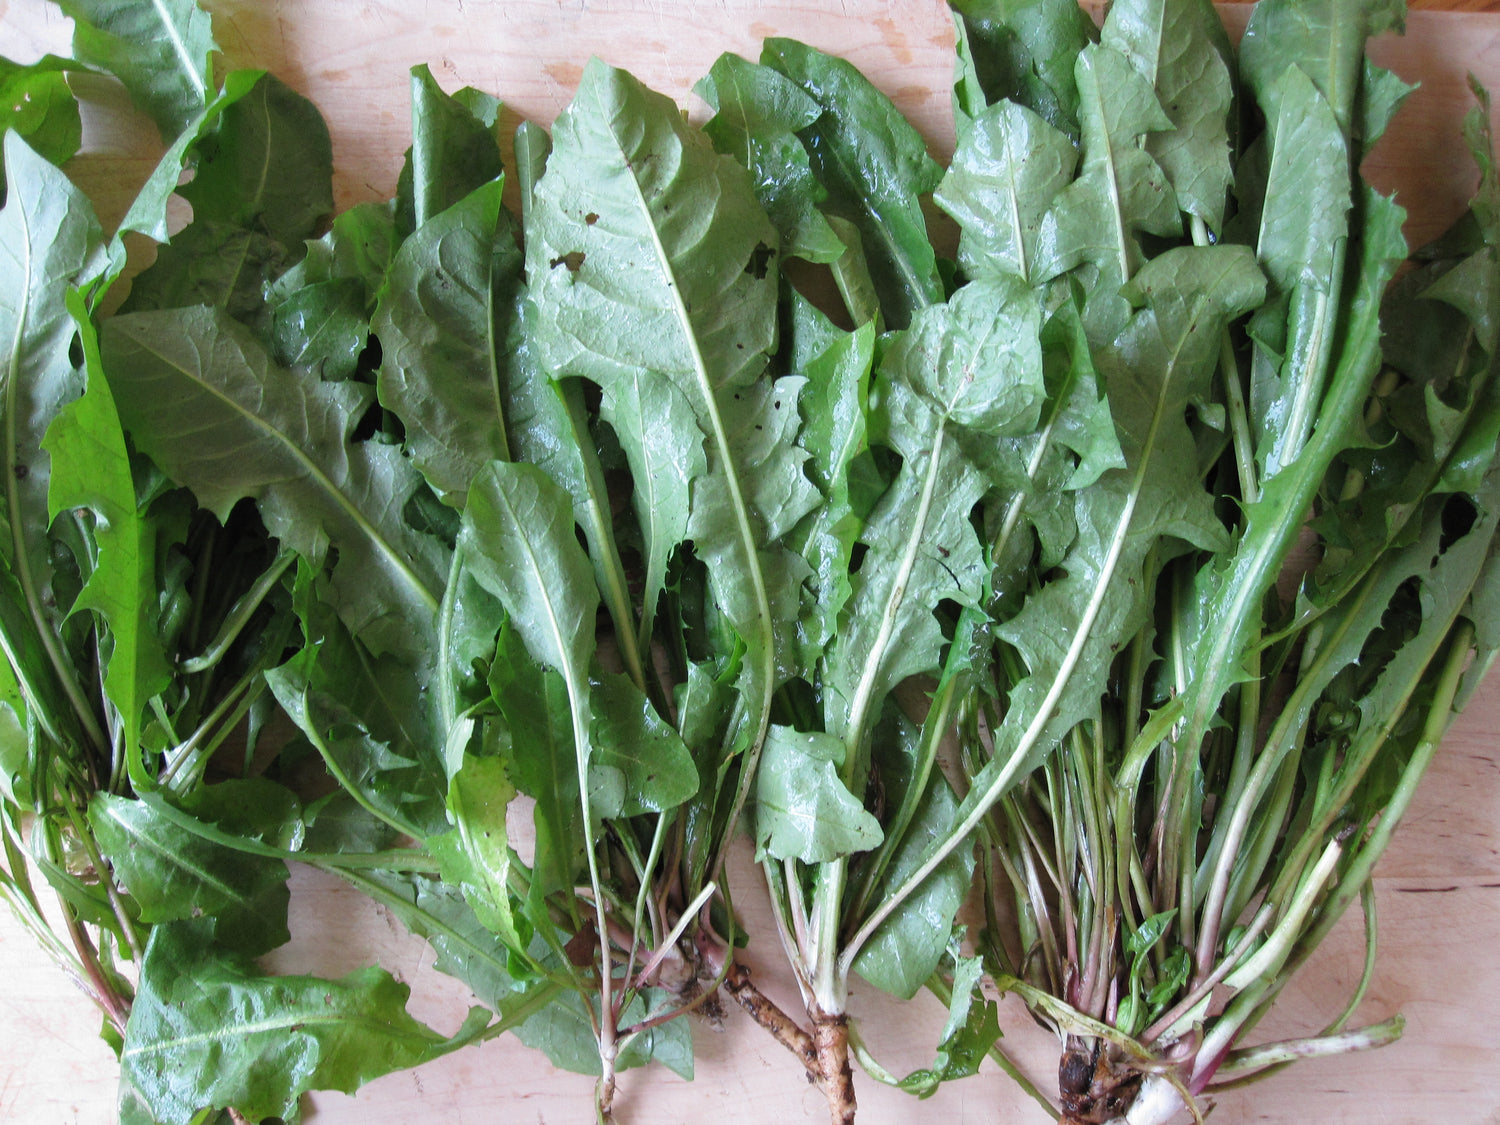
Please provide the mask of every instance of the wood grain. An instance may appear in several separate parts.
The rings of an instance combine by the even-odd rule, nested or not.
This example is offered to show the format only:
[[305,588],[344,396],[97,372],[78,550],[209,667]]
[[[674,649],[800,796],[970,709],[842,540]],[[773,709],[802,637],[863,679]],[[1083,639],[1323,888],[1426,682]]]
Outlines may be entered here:
[[1500,3],[1495,0],[1409,0],[1409,10],[1441,11],[1479,13],[1500,12]]
[[[953,142],[948,103],[952,32],[937,0],[719,1],[643,0],[209,0],[230,63],[268,67],[320,104],[333,137],[339,207],[391,195],[407,138],[407,67],[425,60],[446,88],[472,84],[506,98],[509,115],[549,121],[564,104],[591,53],[625,66],[702,117],[690,85],[724,49],[754,56],[766,35],[789,34],[850,58],[897,100],[945,161]],[[1380,968],[1360,1016],[1373,1021],[1403,1010],[1409,1021],[1405,1039],[1379,1053],[1310,1063],[1219,1102],[1213,1122],[1500,1122],[1500,1038],[1480,1033],[1500,984],[1500,681],[1495,679],[1454,729],[1375,879],[1382,922]],[[1408,205],[1413,241],[1432,236],[1461,211],[1474,180],[1456,130],[1469,105],[1466,71],[1500,84],[1500,15],[1500,3],[1418,1],[1413,9],[1444,7],[1466,15],[1413,10],[1406,39],[1378,43],[1380,61],[1422,84],[1366,171]],[[0,1120],[43,1123],[112,1121],[115,1066],[88,1005],[6,915],[0,921]],[[510,1038],[371,1084],[356,1098],[324,1094],[310,1097],[306,1119],[321,1125],[441,1122],[581,1122],[590,1120],[591,1080],[560,1072]],[[727,1124],[826,1120],[822,1096],[804,1082],[794,1061],[744,1020],[731,1017],[722,1035],[698,1026],[699,1078],[691,1085],[655,1068],[623,1076],[620,1114],[623,1125],[712,1119]],[[276,970],[341,973],[379,958],[413,986],[413,1012],[446,1030],[456,1027],[469,1000],[459,984],[432,971],[430,953],[384,912],[334,880],[300,870],[293,872],[293,943],[267,961]],[[152,127],[103,79],[91,86],[85,151],[69,169],[114,223],[161,148]],[[989,1064],[981,1074],[920,1103],[865,1080],[859,1085],[864,1122],[1038,1123],[1048,1118]],[[1347,919],[1260,1030],[1267,1039],[1314,1031],[1342,1006],[1360,966],[1359,928]],[[877,1056],[898,1073],[925,1064],[943,1015],[932,1001],[901,1007],[857,984],[850,1004]],[[0,0],[0,53],[21,60],[68,48],[68,24],[43,0]],[[1011,1050],[1044,1089],[1053,1086],[1057,1048],[1008,1000],[1001,1013]],[[736,899],[753,934],[772,932],[758,877],[741,853],[734,870]],[[795,997],[776,945],[761,937],[747,958],[766,990],[790,1005]],[[1231,5],[1226,20],[1241,27],[1246,9]]]

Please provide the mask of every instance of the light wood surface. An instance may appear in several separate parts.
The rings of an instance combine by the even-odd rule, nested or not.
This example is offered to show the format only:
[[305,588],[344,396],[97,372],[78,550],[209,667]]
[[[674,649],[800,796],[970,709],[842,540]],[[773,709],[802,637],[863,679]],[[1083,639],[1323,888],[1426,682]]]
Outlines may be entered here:
[[[408,135],[407,67],[426,61],[445,88],[474,85],[505,98],[511,113],[548,122],[564,104],[591,53],[631,70],[702,118],[690,86],[723,50],[756,56],[763,36],[789,34],[851,59],[897,100],[945,162],[953,142],[948,98],[952,36],[945,10],[936,0],[843,0],[839,3],[657,0],[207,0],[231,64],[265,66],[317,101],[333,136],[339,207],[391,195]],[[1405,1039],[1382,1052],[1303,1064],[1263,1085],[1221,1098],[1213,1122],[1455,1122],[1500,1125],[1500,1038],[1486,1023],[1500,987],[1500,682],[1496,678],[1455,728],[1376,877],[1382,930],[1380,968],[1360,1016],[1374,1021],[1401,1010],[1408,1019]],[[1474,181],[1457,130],[1467,106],[1466,71],[1500,85],[1500,15],[1412,12],[1406,38],[1377,44],[1379,61],[1423,85],[1366,171],[1383,187],[1400,189],[1413,242],[1432,236],[1460,212]],[[0,1122],[104,1122],[112,1119],[116,1067],[90,1007],[9,918],[0,913]],[[320,1124],[589,1122],[592,1080],[554,1071],[541,1056],[507,1038],[371,1084],[355,1099],[325,1093],[308,1098],[306,1119]],[[712,1120],[725,1124],[827,1120],[824,1104],[789,1057],[734,1013],[722,1035],[697,1027],[698,1079],[690,1085],[655,1067],[622,1078],[619,1116],[625,1125]],[[336,881],[298,870],[293,873],[293,944],[268,960],[275,969],[340,974],[377,958],[413,986],[413,1012],[445,1030],[456,1027],[469,1000],[460,985],[433,972],[425,944],[406,937],[395,920]],[[100,82],[87,124],[86,151],[69,170],[98,199],[107,225],[115,222],[161,147],[151,127]],[[924,1103],[861,1080],[862,1122],[1042,1123],[1047,1117],[990,1064]],[[1344,925],[1300,976],[1263,1032],[1269,1038],[1314,1031],[1342,1006],[1360,965],[1359,933]],[[931,1000],[898,1008],[857,983],[851,1006],[876,1054],[898,1073],[925,1064],[943,1015]],[[0,0],[0,53],[21,60],[68,48],[68,23],[41,0]],[[757,939],[747,959],[772,995],[794,1004],[755,873],[740,856],[735,894]],[[1053,1088],[1057,1047],[1009,1000],[1001,1010],[1009,1046],[1045,1090]],[[1449,8],[1500,9],[1500,5],[1448,0]],[[1244,8],[1228,8],[1229,23],[1243,25]]]

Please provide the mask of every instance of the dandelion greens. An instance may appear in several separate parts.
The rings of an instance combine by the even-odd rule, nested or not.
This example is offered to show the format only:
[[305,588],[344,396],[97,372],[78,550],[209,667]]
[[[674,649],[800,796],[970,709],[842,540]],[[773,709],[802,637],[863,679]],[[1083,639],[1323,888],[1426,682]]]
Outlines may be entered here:
[[[1072,0],[954,0],[956,152],[945,168],[890,99],[846,60],[787,38],[766,39],[757,61],[725,54],[696,86],[707,120],[597,59],[551,127],[522,121],[490,94],[410,70],[411,138],[392,199],[334,211],[332,139],[315,105],[271,74],[225,67],[212,15],[191,0],[63,0],[77,58],[0,64],[5,191],[0,217],[0,432],[6,452],[0,550],[0,898],[99,1008],[121,1065],[121,1121],[292,1120],[307,1090],[342,1089],[506,1033],[593,1080],[597,1121],[633,1099],[627,1070],[655,1062],[691,1078],[695,1036],[728,1018],[727,997],[792,1053],[840,1124],[856,1119],[855,1070],[922,1097],[994,1060],[1068,1125],[1202,1116],[1201,1098],[1301,1060],[1390,1043],[1401,1018],[1351,1027],[1372,971],[1377,915],[1370,875],[1449,726],[1498,650],[1495,593],[1499,202],[1484,91],[1466,129],[1481,181],[1468,215],[1434,245],[1409,255],[1399,205],[1362,182],[1361,165],[1411,88],[1366,59],[1365,41],[1401,26],[1399,0],[1260,0],[1236,46],[1207,0],[1116,0],[1100,27]],[[406,986],[376,964],[335,979],[268,973],[259,958],[287,943],[291,863],[336,876],[427,942],[475,1003],[448,1035],[411,1016]],[[159,129],[167,149],[112,232],[63,168],[82,138],[75,76],[111,73]],[[1259,1042],[1254,1030],[1339,917],[1358,902],[1370,945],[1348,1005],[1305,1039]],[[849,1008],[853,976],[904,1001],[928,987],[949,1010],[929,1065],[895,1074]],[[1011,1064],[985,980],[1020,997],[1059,1044],[1056,1105]],[[746,836],[771,897],[769,931],[746,932],[728,859]],[[801,1011],[783,1011],[761,991],[738,951],[749,941],[786,953]]]

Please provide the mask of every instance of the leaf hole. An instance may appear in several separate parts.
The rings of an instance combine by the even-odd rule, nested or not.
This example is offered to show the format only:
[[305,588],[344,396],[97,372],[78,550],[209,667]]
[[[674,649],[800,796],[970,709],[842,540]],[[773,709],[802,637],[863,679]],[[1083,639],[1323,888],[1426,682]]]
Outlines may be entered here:
[[[777,723],[793,727],[800,731],[821,731],[823,727],[822,720],[822,707],[818,693],[806,679],[794,676],[778,691],[773,718]],[[808,734],[808,740],[812,739],[812,734]]]
[[372,403],[355,425],[350,435],[350,442],[357,443],[370,440],[386,430],[387,425],[393,425],[400,428],[400,423],[393,416],[387,420],[385,411],[378,401]]
[[771,263],[775,256],[775,249],[762,242],[758,242],[748,259],[744,272],[757,280],[763,280],[766,276]]
[[1465,494],[1454,494],[1449,497],[1443,506],[1441,520],[1442,529],[1439,546],[1439,552],[1445,552],[1456,542],[1468,534],[1472,530],[1477,518],[1477,513],[1472,501]]

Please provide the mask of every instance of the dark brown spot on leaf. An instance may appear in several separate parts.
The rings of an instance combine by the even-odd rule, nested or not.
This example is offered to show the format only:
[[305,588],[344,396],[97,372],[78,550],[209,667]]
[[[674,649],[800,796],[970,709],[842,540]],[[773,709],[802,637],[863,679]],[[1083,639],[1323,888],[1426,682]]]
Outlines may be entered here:
[[585,967],[593,964],[599,945],[596,930],[592,922],[588,923],[564,945],[564,952],[571,964],[580,967]]

